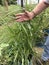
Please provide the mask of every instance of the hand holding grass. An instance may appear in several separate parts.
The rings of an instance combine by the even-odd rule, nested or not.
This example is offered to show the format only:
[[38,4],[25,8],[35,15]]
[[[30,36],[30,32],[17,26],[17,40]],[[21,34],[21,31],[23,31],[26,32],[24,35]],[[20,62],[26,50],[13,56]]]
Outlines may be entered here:
[[27,11],[26,11],[23,13],[16,14],[16,21],[19,22],[23,22],[28,20],[32,20],[30,19],[34,18],[34,13]]
[[16,14],[16,20],[17,22],[21,22],[25,21],[30,20],[33,18],[35,18],[33,17],[39,14],[45,9],[49,6],[49,3],[48,5],[45,1],[41,0],[43,1],[41,2],[34,8],[32,12],[24,11],[26,12],[22,13]]

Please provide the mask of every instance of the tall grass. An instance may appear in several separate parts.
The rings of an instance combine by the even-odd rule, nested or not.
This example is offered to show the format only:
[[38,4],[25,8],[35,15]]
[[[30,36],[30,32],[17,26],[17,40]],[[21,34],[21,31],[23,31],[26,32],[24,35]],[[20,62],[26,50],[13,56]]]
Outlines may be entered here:
[[[1,51],[2,51],[0,59],[0,64],[7,65],[21,65],[19,64],[25,65],[29,65],[31,61],[32,62],[31,58],[32,60],[33,56],[36,57],[36,54],[33,48],[37,43],[38,42],[42,42],[43,40],[42,35],[43,37],[43,32],[41,31],[49,25],[49,24],[48,22],[47,24],[48,20],[47,15],[48,17],[47,13],[48,11],[42,13],[38,16],[32,20],[31,21],[27,21],[24,23],[25,22],[21,23],[16,22],[13,18],[13,15],[22,11],[20,7],[17,6],[9,6],[9,10],[8,13],[4,12],[4,14],[1,14],[0,19],[0,25],[1,23],[0,30],[1,30],[0,33],[0,44],[4,44],[2,45],[6,44],[7,45],[8,43],[8,46],[3,47]],[[26,10],[27,9],[29,11],[33,10],[32,9],[32,6],[31,9],[27,6]],[[14,9],[12,8],[14,7]],[[47,22],[46,21],[47,19]]]

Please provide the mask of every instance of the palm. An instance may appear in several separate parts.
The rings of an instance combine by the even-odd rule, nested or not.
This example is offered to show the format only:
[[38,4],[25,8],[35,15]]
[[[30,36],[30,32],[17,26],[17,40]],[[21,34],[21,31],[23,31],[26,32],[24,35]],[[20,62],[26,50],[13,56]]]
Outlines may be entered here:
[[24,13],[19,13],[21,14],[17,14],[16,17],[16,21],[20,22],[24,21],[29,20],[29,17]]
[[19,22],[30,20],[32,18],[32,14],[30,12],[26,11],[27,12],[23,13],[16,14],[16,21]]

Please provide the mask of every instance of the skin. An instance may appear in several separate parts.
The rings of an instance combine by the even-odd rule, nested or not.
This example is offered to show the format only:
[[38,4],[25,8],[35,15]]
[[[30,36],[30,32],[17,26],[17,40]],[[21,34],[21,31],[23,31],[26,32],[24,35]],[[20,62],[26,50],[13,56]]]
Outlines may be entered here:
[[[49,6],[49,4],[46,3],[45,5],[45,2],[43,1],[39,3],[33,10],[33,11],[30,12],[29,11],[26,11],[23,13],[16,14],[16,20],[17,22],[24,22],[28,20],[30,20],[33,19],[36,16],[41,13],[45,9]],[[34,13],[33,12],[34,11]],[[34,14],[35,13],[35,14]]]

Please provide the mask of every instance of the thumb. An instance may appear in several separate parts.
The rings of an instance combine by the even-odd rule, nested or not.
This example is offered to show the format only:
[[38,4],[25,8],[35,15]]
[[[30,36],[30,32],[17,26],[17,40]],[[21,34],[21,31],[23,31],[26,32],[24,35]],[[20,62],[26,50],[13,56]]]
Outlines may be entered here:
[[32,17],[30,17],[30,12],[26,10],[25,9],[24,7],[23,10],[23,11],[27,17],[28,17],[31,21]]
[[31,14],[30,12],[25,10],[25,13],[27,17],[31,20],[32,19]]
[[23,9],[23,13],[24,11],[27,15],[29,12],[27,10],[26,11],[24,7]]

